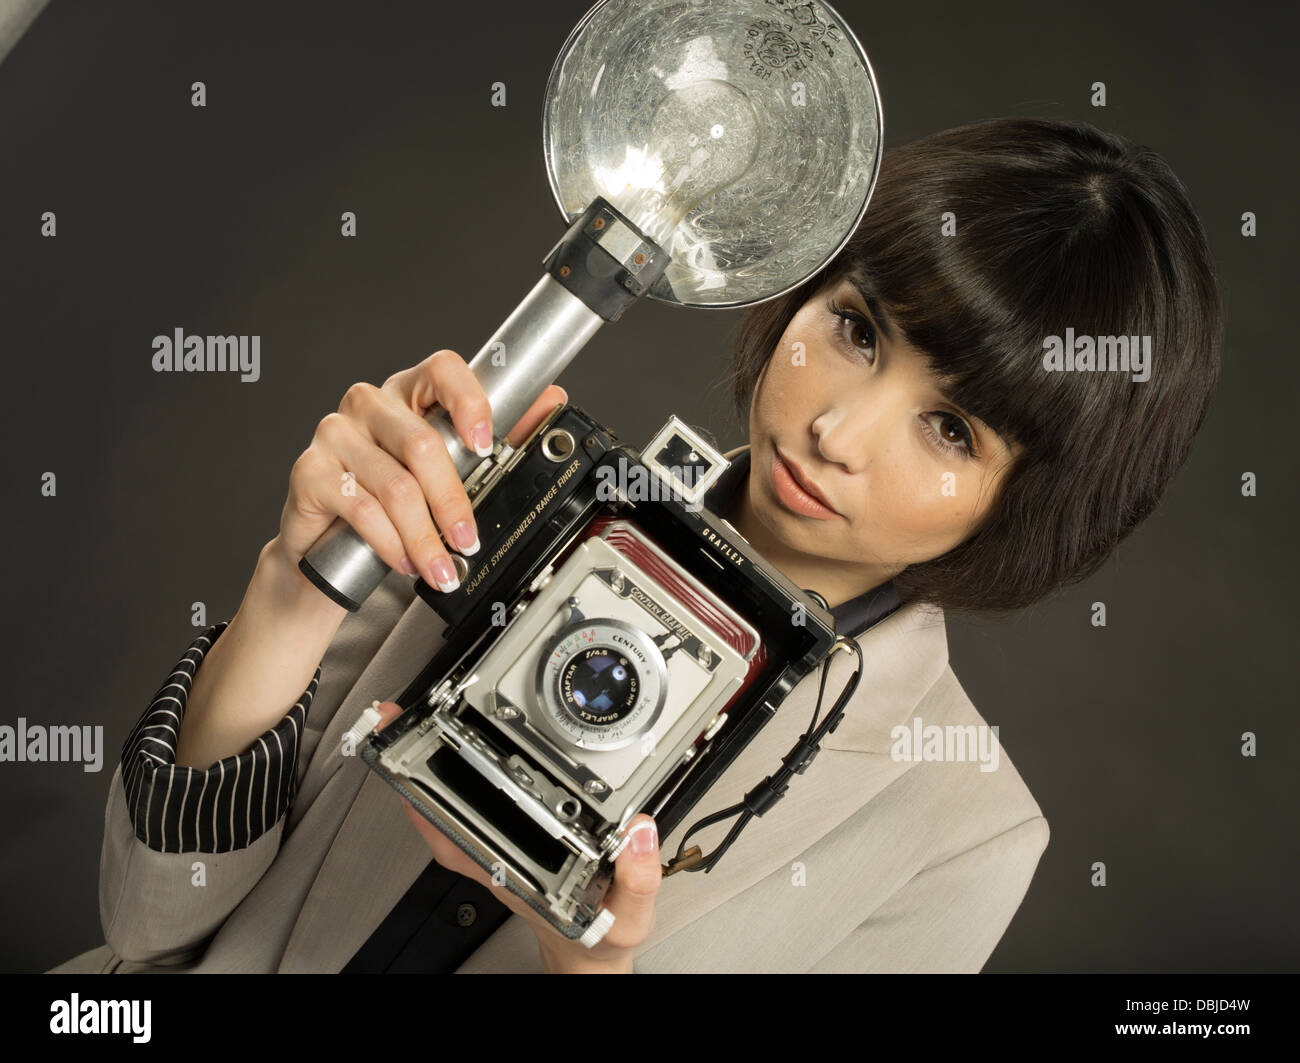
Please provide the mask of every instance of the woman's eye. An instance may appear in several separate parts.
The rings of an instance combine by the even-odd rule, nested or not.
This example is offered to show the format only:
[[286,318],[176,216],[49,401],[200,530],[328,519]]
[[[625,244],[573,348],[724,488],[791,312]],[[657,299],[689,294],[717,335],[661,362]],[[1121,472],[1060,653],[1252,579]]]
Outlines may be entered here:
[[833,302],[829,305],[831,312],[837,319],[836,330],[841,344],[848,353],[857,356],[868,356],[873,359],[877,340],[875,331],[870,322],[857,311],[840,306]]
[[938,449],[945,454],[965,458],[976,457],[971,430],[962,419],[954,414],[941,411],[935,411],[921,416],[925,430]]

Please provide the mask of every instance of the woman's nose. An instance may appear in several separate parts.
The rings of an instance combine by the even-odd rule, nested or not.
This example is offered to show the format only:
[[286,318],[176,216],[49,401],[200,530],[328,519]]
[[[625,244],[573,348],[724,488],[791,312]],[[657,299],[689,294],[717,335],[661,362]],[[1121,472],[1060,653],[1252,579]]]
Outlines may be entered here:
[[824,460],[832,464],[838,464],[851,473],[859,472],[868,463],[878,444],[874,439],[880,424],[879,411],[862,402],[852,403],[838,402],[814,419],[811,427],[815,445]]

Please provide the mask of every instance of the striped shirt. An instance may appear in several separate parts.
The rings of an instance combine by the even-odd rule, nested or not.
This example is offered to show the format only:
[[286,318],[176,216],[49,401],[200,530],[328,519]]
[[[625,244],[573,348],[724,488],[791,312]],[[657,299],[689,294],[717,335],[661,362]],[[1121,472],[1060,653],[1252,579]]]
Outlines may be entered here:
[[194,640],[163,683],[122,746],[121,772],[127,805],[138,839],[155,851],[221,853],[244,848],[274,826],[291,806],[296,790],[296,764],[306,716],[321,675],[319,666],[307,689],[280,722],[257,738],[245,752],[222,759],[205,770],[175,764],[176,744],[194,676],[207,651],[228,626],[225,620],[209,627]]

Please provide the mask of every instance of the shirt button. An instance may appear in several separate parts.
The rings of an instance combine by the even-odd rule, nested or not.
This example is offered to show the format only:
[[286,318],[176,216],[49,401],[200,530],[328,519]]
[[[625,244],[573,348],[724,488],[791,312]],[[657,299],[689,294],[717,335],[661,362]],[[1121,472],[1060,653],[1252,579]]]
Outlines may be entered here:
[[467,927],[471,925],[475,922],[477,915],[476,909],[474,905],[469,903],[461,903],[456,910],[456,916],[458,924],[463,927]]

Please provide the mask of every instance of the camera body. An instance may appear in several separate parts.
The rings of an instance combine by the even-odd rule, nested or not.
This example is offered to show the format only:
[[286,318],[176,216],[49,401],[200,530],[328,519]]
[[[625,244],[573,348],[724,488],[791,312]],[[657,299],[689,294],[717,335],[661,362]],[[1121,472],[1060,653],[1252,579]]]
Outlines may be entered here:
[[463,579],[449,595],[416,581],[416,591],[447,623],[444,642],[398,699],[403,714],[362,744],[362,758],[480,865],[571,939],[591,932],[630,820],[641,811],[654,816],[662,838],[668,835],[777,710],[793,687],[824,660],[836,640],[830,612],[761,558],[726,521],[703,505],[703,496],[730,463],[705,440],[674,416],[639,454],[576,406],[557,408],[517,449],[500,442],[466,480],[482,547],[472,559],[455,559]]

